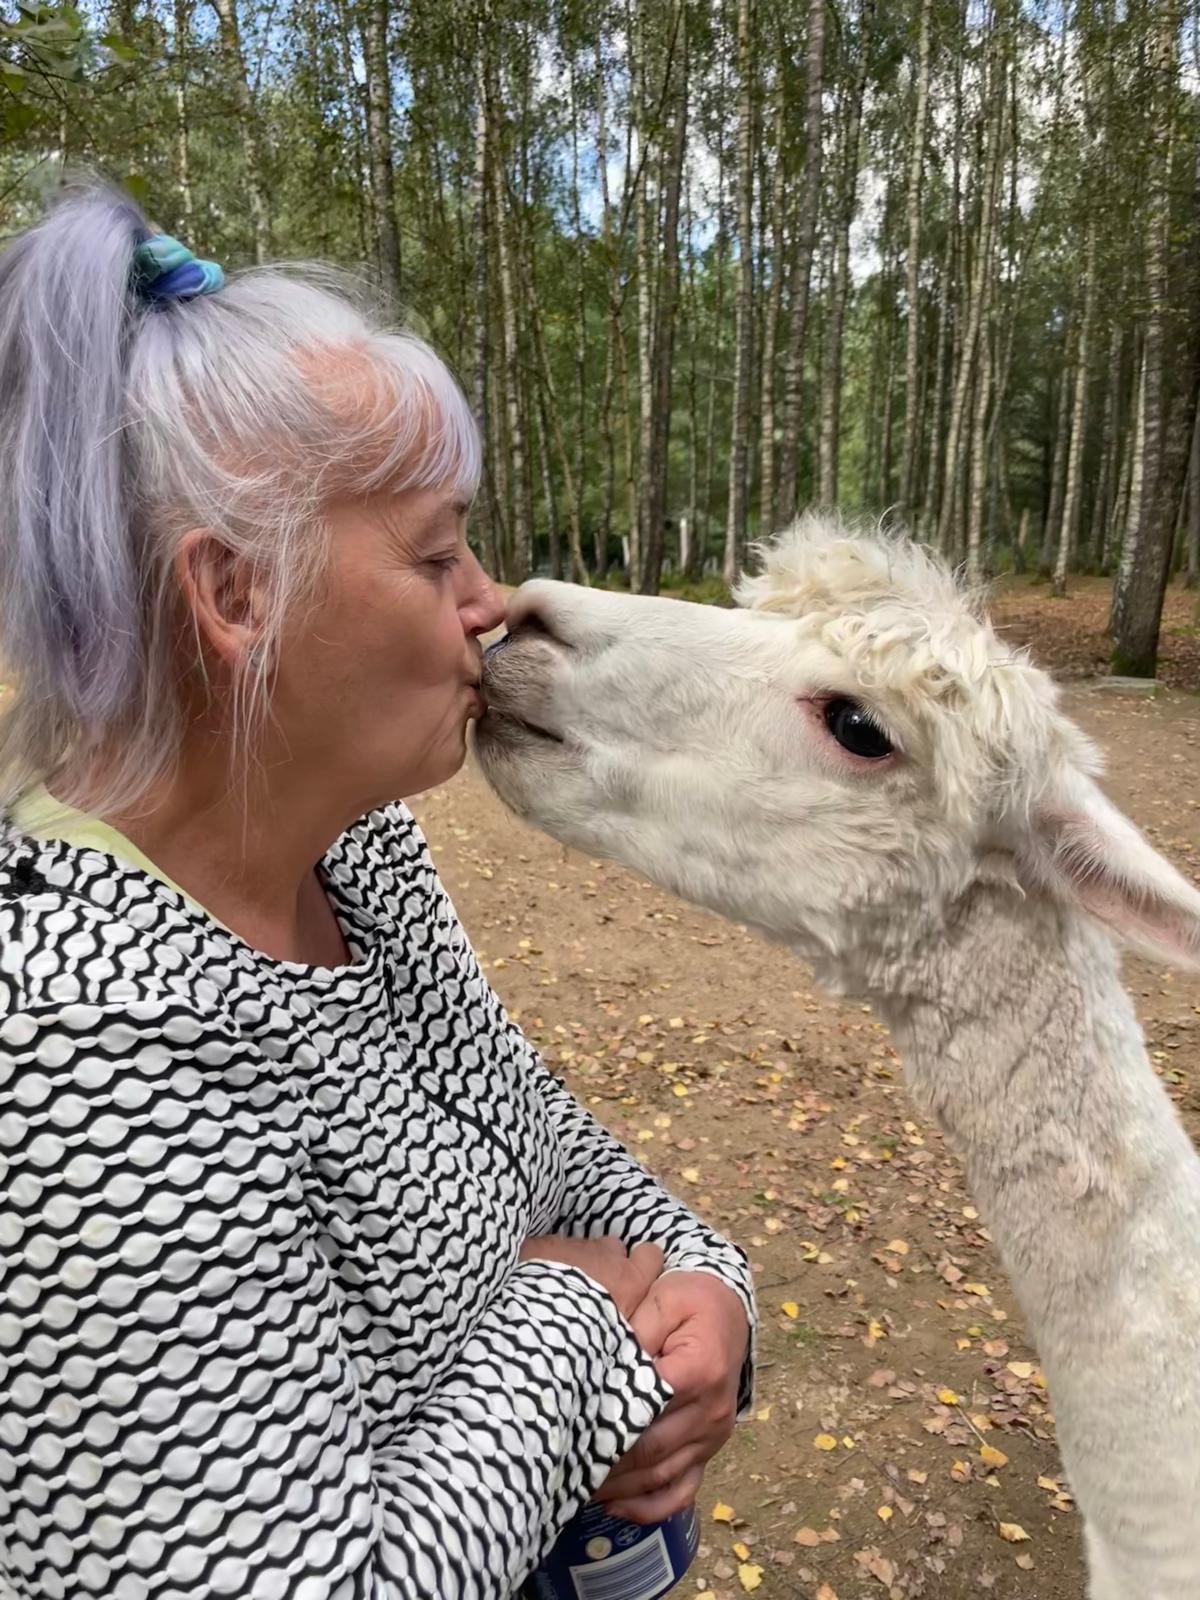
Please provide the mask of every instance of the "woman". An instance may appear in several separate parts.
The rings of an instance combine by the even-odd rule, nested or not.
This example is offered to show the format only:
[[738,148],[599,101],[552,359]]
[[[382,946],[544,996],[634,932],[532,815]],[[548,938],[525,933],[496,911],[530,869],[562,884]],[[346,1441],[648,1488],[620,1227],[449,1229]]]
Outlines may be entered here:
[[0,257],[0,637],[14,691],[0,728],[0,1587],[22,1596],[237,1596],[240,1600],[510,1596],[587,1497],[599,1491],[619,1513],[654,1521],[694,1499],[705,1462],[730,1431],[753,1311],[745,1259],[656,1185],[547,1073],[489,991],[401,797],[446,780],[463,762],[466,723],[479,712],[480,638],[503,614],[463,535],[480,462],[473,420],[447,371],[416,338],[385,331],[318,274],[260,268],[231,280],[148,228],[130,201],[95,190],[72,198]]

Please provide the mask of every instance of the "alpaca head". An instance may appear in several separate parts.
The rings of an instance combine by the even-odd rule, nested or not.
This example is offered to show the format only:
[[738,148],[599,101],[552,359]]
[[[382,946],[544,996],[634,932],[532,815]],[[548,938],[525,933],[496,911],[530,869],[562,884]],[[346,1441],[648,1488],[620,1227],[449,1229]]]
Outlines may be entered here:
[[1052,681],[997,637],[973,600],[935,560],[905,539],[851,533],[834,521],[809,516],[764,549],[762,574],[742,580],[736,611],[535,581],[518,590],[509,608],[509,636],[487,654],[484,681],[491,708],[477,729],[476,748],[487,778],[513,810],[566,843],[619,859],[675,892],[790,942],[835,969],[879,941],[916,940],[977,877],[1008,876],[1024,893],[1051,894],[1079,903],[1130,941],[1180,961],[1200,954],[1200,897],[1099,792],[1095,751],[1059,707]]

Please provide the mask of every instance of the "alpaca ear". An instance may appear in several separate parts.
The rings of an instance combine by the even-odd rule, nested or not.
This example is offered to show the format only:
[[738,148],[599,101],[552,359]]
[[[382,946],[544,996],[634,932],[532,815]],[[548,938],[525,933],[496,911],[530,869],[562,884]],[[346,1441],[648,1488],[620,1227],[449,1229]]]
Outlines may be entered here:
[[1044,794],[1031,814],[1031,836],[1022,855],[1023,874],[1033,877],[1038,884],[1075,903],[1110,928],[1122,940],[1150,958],[1193,967],[1200,966],[1200,893],[1150,845],[1142,833],[1107,799],[1091,778],[1073,772],[1065,783]]

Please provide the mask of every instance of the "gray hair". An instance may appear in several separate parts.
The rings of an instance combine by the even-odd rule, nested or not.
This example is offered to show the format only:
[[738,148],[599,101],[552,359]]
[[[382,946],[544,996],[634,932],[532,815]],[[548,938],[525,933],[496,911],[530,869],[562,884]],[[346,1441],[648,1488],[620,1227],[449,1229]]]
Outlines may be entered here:
[[[205,527],[253,565],[268,599],[260,644],[269,652],[292,606],[316,584],[328,549],[322,511],[336,495],[447,485],[469,500],[481,471],[477,431],[463,395],[441,360],[418,337],[386,330],[357,287],[327,268],[273,266],[238,272],[214,295],[147,305],[129,288],[133,251],[150,230],[138,206],[118,192],[93,186],[68,198],[0,254],[0,658],[13,692],[0,708],[0,806],[67,769],[78,775],[103,755],[101,792],[87,796],[94,809],[118,812],[133,807],[177,756],[183,729],[175,676],[179,597],[173,570],[179,540],[190,528]],[[243,724],[266,711],[265,673],[239,674]]]

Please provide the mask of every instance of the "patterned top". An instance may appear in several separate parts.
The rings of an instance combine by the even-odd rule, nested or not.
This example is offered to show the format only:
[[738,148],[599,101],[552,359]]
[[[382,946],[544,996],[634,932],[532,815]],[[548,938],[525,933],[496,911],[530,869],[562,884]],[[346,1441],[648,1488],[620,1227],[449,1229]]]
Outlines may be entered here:
[[515,1260],[525,1236],[554,1231],[660,1241],[670,1268],[712,1272],[736,1289],[754,1316],[745,1258],[667,1194],[544,1069],[485,982],[412,818],[399,806],[366,818],[336,844],[321,868],[353,960],[337,970],[272,960],[240,941],[159,881],[98,851],[33,839],[0,822],[0,1596],[188,1600],[495,1600],[513,1594],[567,1520],[664,1406],[670,1394],[607,1294],[583,1273],[558,1264]]

